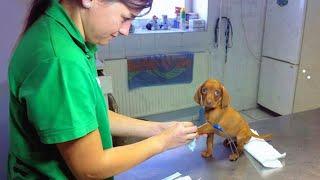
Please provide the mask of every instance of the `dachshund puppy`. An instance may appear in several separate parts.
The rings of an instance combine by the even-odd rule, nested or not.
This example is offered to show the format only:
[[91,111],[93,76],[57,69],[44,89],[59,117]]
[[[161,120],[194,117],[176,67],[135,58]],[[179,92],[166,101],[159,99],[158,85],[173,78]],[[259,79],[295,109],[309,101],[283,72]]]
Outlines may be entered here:
[[[218,80],[210,79],[202,84],[197,90],[194,97],[195,102],[200,105],[205,107],[205,117],[207,122],[199,127],[198,128],[198,135],[207,134],[207,149],[201,153],[204,158],[212,157],[213,150],[213,146],[214,134],[227,138],[229,137],[236,141],[237,150],[229,155],[229,160],[233,161],[238,159],[238,157],[242,154],[244,149],[244,145],[249,141],[252,136],[255,137],[265,139],[271,139],[271,134],[262,135],[258,136],[251,131],[249,126],[245,119],[234,109],[230,105],[230,98],[227,91],[223,85]],[[223,130],[223,132],[217,130],[212,127],[217,123]],[[223,144],[227,147],[230,142],[226,139]]]

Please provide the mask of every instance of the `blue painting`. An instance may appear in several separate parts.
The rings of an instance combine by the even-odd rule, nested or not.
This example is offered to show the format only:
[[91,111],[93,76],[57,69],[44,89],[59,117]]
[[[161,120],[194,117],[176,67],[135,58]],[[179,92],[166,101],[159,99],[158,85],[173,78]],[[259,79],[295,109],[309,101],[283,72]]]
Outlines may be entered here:
[[128,57],[127,61],[128,69],[128,86],[130,90],[141,87],[155,86],[172,84],[191,83],[193,75],[193,62],[194,54],[189,52],[180,52],[182,53],[168,54],[160,54],[148,56],[136,57]]

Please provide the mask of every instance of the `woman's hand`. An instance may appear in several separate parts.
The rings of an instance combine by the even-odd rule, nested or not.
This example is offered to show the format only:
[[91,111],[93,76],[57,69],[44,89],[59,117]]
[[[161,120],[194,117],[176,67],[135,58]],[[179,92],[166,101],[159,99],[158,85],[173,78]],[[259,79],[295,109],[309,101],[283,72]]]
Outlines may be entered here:
[[169,122],[159,122],[158,125],[159,133],[161,133],[166,130],[170,128],[171,127],[172,127],[178,123],[177,121],[171,121]]
[[170,149],[183,145],[189,142],[195,138],[198,137],[197,131],[197,127],[191,122],[171,122],[166,124],[167,127],[165,131],[164,129],[161,134],[158,135],[163,146],[163,151]]

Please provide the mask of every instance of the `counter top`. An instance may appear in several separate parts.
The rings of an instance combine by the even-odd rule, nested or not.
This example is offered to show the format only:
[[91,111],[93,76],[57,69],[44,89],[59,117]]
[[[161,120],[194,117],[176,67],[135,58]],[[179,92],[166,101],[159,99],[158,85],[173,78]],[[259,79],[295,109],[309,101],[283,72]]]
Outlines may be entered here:
[[224,147],[222,143],[223,139],[217,136],[215,138],[214,158],[208,159],[201,158],[201,151],[205,149],[206,144],[205,142],[206,138],[202,137],[197,140],[197,145],[193,153],[185,146],[170,150],[155,156],[130,170],[116,176],[115,177],[116,180],[159,180],[178,172],[185,176],[190,176],[193,180],[238,179],[270,179],[274,180],[279,179],[303,179],[307,180],[314,179],[320,179],[320,142],[318,138],[320,138],[320,109],[317,109],[285,116],[277,117],[265,120],[250,123],[250,127],[258,131],[258,133],[273,133],[272,141],[268,142],[281,153],[286,152],[287,156],[281,161],[284,167],[279,169],[268,169],[263,167],[247,153],[243,154],[237,161],[233,162],[229,161],[228,157],[230,150]]

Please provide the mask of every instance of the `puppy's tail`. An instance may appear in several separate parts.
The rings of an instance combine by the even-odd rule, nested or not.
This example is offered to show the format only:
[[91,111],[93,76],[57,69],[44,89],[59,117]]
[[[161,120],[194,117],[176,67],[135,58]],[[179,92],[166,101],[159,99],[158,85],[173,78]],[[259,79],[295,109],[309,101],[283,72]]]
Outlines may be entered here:
[[251,136],[254,137],[266,140],[266,141],[270,141],[272,137],[272,134],[267,134],[257,135],[254,133],[250,131],[251,132]]

